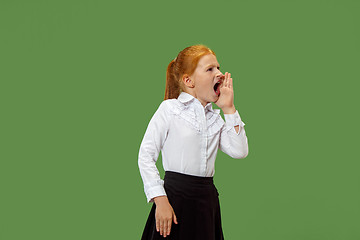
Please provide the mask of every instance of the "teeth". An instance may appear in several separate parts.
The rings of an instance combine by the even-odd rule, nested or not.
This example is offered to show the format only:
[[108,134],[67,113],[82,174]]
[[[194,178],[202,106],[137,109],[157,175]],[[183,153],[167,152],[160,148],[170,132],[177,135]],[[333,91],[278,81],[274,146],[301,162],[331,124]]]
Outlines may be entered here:
[[217,82],[214,86],[214,91],[215,91],[219,88],[220,82]]

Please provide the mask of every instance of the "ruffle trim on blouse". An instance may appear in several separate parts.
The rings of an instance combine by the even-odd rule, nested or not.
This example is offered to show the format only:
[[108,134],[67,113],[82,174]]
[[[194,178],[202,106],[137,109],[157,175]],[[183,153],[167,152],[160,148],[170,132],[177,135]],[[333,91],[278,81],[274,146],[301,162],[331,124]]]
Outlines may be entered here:
[[220,114],[220,110],[218,109],[214,109],[214,112],[207,112],[206,118],[207,116],[207,124],[208,134],[211,135],[217,134],[223,127],[225,123]]
[[[189,104],[184,104],[175,99],[173,99],[168,102],[169,109],[171,113],[176,117],[185,121],[187,124],[189,126],[195,130],[197,134],[201,134],[201,123],[197,117],[196,113],[194,108],[191,108]],[[219,132],[224,125],[225,123],[220,114],[220,110],[218,109],[214,109],[214,111],[209,111],[206,113],[207,123],[207,131],[208,135],[213,135]]]
[[201,126],[199,121],[197,120],[195,111],[189,105],[185,104],[182,103],[175,99],[174,98],[169,106],[170,113],[173,114],[176,118],[184,120],[188,126],[195,130],[197,134],[201,134]]

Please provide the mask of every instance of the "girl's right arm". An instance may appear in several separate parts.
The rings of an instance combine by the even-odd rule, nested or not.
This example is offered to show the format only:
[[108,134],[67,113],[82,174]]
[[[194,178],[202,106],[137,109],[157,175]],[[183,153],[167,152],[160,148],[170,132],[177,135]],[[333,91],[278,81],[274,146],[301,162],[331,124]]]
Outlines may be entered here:
[[145,133],[141,143],[138,158],[138,164],[140,172],[143,182],[144,186],[144,190],[147,198],[147,202],[154,202],[153,198],[158,196],[162,196],[166,195],[163,185],[163,181],[160,177],[160,175],[156,165],[159,153],[166,139],[169,126],[168,112],[165,100],[163,101],[158,108],[151,119],[148,125]]
[[141,144],[140,147],[138,159],[138,163],[142,179],[143,179],[145,193],[148,202],[155,202],[156,206],[155,219],[156,217],[156,228],[159,233],[165,237],[170,234],[172,221],[177,224],[176,215],[168,200],[163,184],[163,180],[161,180],[158,169],[156,167],[156,163],[160,150],[161,150],[166,139],[169,127],[169,114],[165,101],[163,101],[153,116],[149,123]]

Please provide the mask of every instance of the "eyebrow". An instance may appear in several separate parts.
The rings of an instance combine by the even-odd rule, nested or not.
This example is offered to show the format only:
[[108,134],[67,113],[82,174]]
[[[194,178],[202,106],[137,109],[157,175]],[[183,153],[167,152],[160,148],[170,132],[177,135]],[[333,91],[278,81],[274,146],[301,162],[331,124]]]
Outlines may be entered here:
[[[211,66],[216,66],[218,65],[212,64],[207,65],[205,68],[207,68]],[[219,67],[220,70],[220,66],[217,67]]]

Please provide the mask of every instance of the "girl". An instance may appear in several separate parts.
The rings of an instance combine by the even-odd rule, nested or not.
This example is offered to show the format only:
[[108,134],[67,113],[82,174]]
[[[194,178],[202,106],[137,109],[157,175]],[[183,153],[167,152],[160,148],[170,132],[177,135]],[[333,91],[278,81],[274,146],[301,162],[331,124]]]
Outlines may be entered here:
[[[221,218],[218,192],[213,182],[214,166],[218,148],[233,158],[241,159],[248,155],[248,144],[243,122],[233,103],[233,88],[231,74],[227,72],[222,74],[214,52],[204,45],[195,45],[186,48],[180,52],[176,58],[172,60],[167,69],[165,97],[150,121],[140,146],[138,164],[143,183],[147,201],[153,203],[142,237],[143,240],[165,239],[188,240],[217,240],[224,239],[221,223]],[[160,177],[156,164],[160,149],[162,153],[162,161],[165,172],[164,181]],[[223,110],[225,123],[220,114],[220,109],[212,109],[212,101]]]

